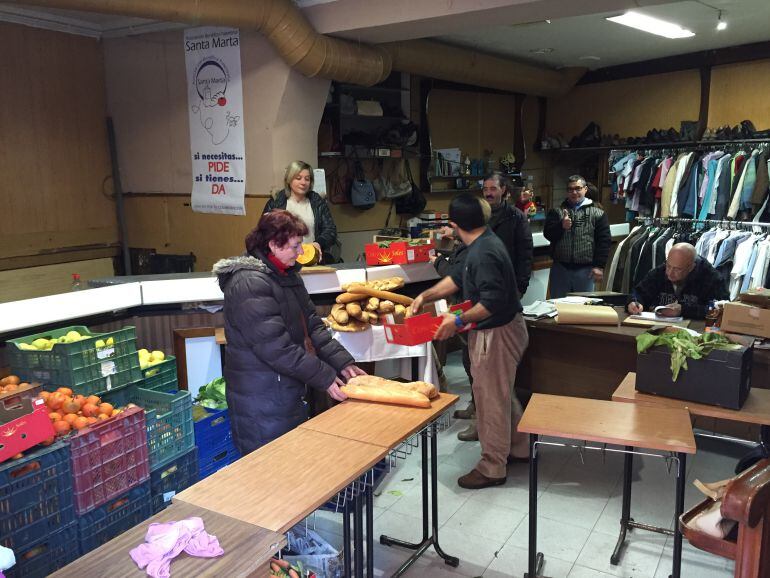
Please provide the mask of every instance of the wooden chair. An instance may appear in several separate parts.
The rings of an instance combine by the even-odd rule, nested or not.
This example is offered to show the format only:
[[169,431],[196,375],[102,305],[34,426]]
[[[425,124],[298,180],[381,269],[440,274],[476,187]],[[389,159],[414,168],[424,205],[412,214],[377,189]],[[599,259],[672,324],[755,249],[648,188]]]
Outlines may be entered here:
[[703,550],[735,561],[734,578],[765,578],[770,576],[770,459],[764,459],[735,478],[727,485],[722,501],[721,512],[724,518],[737,521],[737,528],[724,539],[717,538],[690,527],[689,522],[712,503],[710,498],[697,505],[680,517],[680,527],[685,538],[695,547]]

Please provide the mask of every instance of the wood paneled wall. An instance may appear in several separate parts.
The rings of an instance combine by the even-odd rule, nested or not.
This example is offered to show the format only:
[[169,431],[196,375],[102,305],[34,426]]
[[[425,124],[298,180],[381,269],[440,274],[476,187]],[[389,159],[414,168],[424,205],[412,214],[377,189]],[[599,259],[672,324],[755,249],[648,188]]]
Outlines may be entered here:
[[2,222],[0,226],[0,259],[49,252],[69,247],[112,244],[118,241],[114,202],[109,196],[112,190],[110,164],[105,119],[106,114],[103,60],[101,46],[95,39],[9,24],[0,23],[0,50],[2,54],[3,104],[0,108],[0,131],[3,141],[0,159]]
[[734,126],[746,119],[752,120],[758,130],[770,128],[770,60],[759,61],[715,67],[712,71],[708,127],[714,128],[727,124]]

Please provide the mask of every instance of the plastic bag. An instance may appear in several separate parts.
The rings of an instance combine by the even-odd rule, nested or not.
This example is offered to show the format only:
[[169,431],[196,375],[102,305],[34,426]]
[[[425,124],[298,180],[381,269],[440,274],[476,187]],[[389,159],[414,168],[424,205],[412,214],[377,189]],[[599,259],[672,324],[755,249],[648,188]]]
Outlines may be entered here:
[[303,524],[299,524],[287,531],[287,553],[283,554],[284,559],[293,564],[300,562],[304,568],[315,572],[319,578],[340,578],[343,574],[343,555],[318,534]]

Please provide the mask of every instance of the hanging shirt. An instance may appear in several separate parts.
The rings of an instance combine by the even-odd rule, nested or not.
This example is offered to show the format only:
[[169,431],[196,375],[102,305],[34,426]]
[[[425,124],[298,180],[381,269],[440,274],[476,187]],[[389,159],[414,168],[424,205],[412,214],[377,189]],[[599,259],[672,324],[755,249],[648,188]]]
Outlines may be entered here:
[[716,201],[715,196],[716,186],[718,177],[717,170],[719,163],[719,159],[725,154],[719,151],[707,156],[708,160],[706,167],[706,176],[703,181],[703,192],[700,211],[697,217],[702,220],[707,219],[709,214],[713,214],[712,204],[714,206]]
[[714,205],[709,214],[714,214],[716,219],[724,219],[730,199],[730,191],[732,164],[733,157],[729,154],[721,158],[717,168],[717,172],[716,176],[718,188],[713,200]]
[[756,182],[757,174],[757,163],[759,155],[759,150],[754,150],[749,158],[746,162],[746,167],[744,173],[744,180],[741,189],[739,210],[744,211],[749,211],[752,207],[752,196]]
[[676,176],[673,187],[671,197],[669,211],[671,216],[679,216],[679,210],[678,197],[680,193],[680,188],[684,180],[688,174],[688,170],[694,153],[685,153],[677,168]]
[[740,290],[743,278],[747,271],[749,262],[756,242],[759,240],[759,236],[754,235],[740,242],[737,247],[734,254],[734,263],[730,273],[730,284],[729,288],[731,301],[736,299]]
[[770,241],[764,240],[758,244],[755,263],[753,268],[749,285],[749,290],[763,286],[768,266],[768,257],[770,257]]
[[314,234],[315,219],[309,199],[298,202],[294,199],[293,195],[289,195],[287,199],[287,204],[286,208],[289,212],[298,217],[304,222],[308,229],[308,233],[303,239],[303,243],[312,243],[315,241]]

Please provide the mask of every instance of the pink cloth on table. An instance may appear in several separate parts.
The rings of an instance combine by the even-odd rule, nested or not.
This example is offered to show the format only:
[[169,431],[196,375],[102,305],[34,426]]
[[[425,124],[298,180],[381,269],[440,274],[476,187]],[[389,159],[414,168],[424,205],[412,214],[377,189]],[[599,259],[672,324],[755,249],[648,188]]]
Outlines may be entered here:
[[197,516],[176,522],[150,524],[145,538],[145,542],[130,551],[130,556],[140,569],[146,569],[147,575],[156,578],[170,578],[170,562],[183,551],[192,556],[201,557],[216,557],[224,553],[216,537],[209,534],[205,531],[202,519]]

